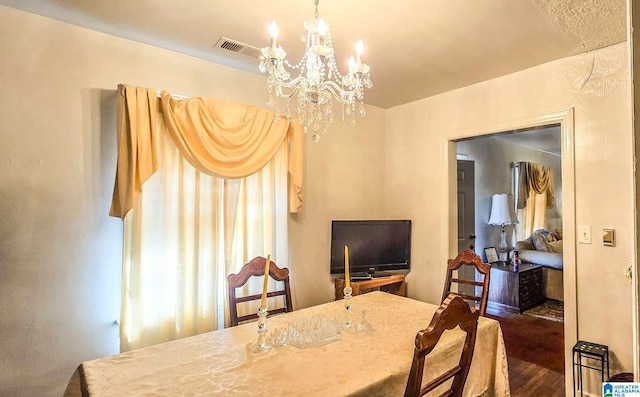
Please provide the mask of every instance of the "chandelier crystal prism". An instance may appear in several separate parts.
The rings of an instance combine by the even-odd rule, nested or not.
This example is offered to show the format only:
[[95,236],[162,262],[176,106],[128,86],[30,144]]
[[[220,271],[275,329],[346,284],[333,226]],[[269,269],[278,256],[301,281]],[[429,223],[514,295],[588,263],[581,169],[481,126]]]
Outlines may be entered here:
[[347,116],[352,127],[356,125],[356,114],[362,117],[366,114],[363,101],[365,88],[371,88],[372,84],[368,65],[362,61],[364,46],[361,39],[356,46],[356,59],[352,56],[349,61],[349,70],[347,75],[342,75],[338,69],[334,55],[332,37],[328,26],[318,12],[319,0],[315,0],[315,18],[304,21],[304,31],[300,40],[306,44],[305,54],[295,66],[286,60],[286,53],[278,43],[278,28],[274,20],[270,27],[271,45],[261,49],[262,58],[258,69],[263,73],[268,73],[267,84],[268,97],[267,106],[275,108],[280,115],[280,103],[284,102],[286,106],[284,116],[291,118],[290,101],[295,98],[297,102],[297,113],[306,133],[313,132],[313,142],[318,142],[321,134],[325,134],[333,121],[333,98],[337,100],[342,107],[342,121]]

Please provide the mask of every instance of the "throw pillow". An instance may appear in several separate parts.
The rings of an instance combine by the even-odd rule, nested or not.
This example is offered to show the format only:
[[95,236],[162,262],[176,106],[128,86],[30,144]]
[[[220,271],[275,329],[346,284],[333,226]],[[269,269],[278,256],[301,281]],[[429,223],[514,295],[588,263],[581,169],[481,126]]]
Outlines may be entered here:
[[548,245],[549,243],[546,236],[542,233],[538,231],[537,231],[532,234],[532,240],[535,250],[540,251],[546,252],[551,251]]

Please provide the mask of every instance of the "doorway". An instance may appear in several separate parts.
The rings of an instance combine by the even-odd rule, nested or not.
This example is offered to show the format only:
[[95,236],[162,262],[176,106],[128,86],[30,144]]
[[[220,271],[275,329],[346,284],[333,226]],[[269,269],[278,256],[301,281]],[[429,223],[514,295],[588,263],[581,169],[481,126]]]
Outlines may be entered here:
[[[500,321],[509,362],[510,378],[517,379],[529,378],[547,370],[554,371],[550,379],[544,378],[545,383],[562,381],[564,376],[562,270],[546,268],[548,259],[561,261],[562,256],[560,247],[557,253],[530,250],[519,252],[524,262],[517,271],[506,258],[507,254],[510,260],[517,248],[522,249],[532,231],[524,232],[525,209],[517,212],[516,205],[518,191],[517,184],[520,169],[525,170],[529,164],[539,164],[548,168],[553,193],[549,209],[546,205],[532,206],[543,213],[536,217],[538,223],[534,229],[551,230],[550,235],[555,236],[562,230],[561,198],[562,194],[560,125],[547,126],[515,131],[509,131],[457,141],[458,203],[458,224],[459,244],[463,237],[476,237],[480,243],[474,248],[466,244],[459,248],[472,249],[480,256],[486,255],[487,250],[500,249],[501,240],[505,239],[508,247],[503,260],[482,259],[492,265],[487,316]],[[495,225],[499,209],[496,203],[508,206],[507,214],[512,213],[509,219],[500,219],[508,224],[504,226]],[[472,222],[471,229],[466,229],[465,221],[470,211],[469,206],[474,207],[476,215]],[[473,175],[474,164],[477,166],[476,181],[460,177]],[[509,200],[496,200],[502,194],[506,194]],[[474,196],[475,200],[469,204],[465,198]],[[519,222],[512,226],[516,212]],[[500,237],[503,227],[507,236]],[[552,271],[554,278],[548,277]],[[540,261],[534,263],[532,258]]]
[[[576,270],[575,265],[575,187],[573,140],[574,135],[573,124],[573,110],[569,110],[561,112],[523,119],[497,126],[491,130],[479,131],[464,131],[449,139],[447,143],[447,149],[449,169],[449,205],[457,207],[456,190],[457,179],[453,179],[457,172],[457,142],[496,134],[497,131],[506,131],[527,130],[555,124],[560,125],[561,159],[562,199],[560,204],[562,209],[562,227],[564,231],[564,241],[566,248],[563,254],[563,266],[565,314],[565,320],[563,328],[564,336],[564,348],[565,390],[570,391],[572,383],[571,368],[571,348],[577,340]],[[458,248],[457,233],[450,232],[449,257],[455,254]],[[456,210],[451,207],[449,224],[451,228],[457,229],[458,223]],[[485,242],[480,242],[479,233],[476,233],[476,252],[482,253]],[[476,176],[480,173],[480,165],[476,163]],[[490,205],[488,201],[485,209],[487,212]],[[475,184],[482,183],[478,179]]]
[[[457,159],[457,202],[458,224],[458,254],[468,249],[475,250],[475,162],[473,161]],[[484,279],[477,276],[475,270],[471,267],[464,266],[457,271],[459,276],[464,279],[470,280],[475,278],[478,281]],[[480,288],[469,285],[462,284],[457,287],[459,292],[469,295],[480,295]]]

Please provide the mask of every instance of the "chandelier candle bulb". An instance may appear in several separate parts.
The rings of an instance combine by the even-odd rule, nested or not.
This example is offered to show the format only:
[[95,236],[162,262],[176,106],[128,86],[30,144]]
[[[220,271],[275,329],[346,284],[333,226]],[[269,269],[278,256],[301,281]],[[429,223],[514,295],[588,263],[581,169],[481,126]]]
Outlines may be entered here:
[[265,270],[264,277],[262,294],[261,299],[261,304],[260,308],[265,309],[267,308],[267,291],[269,275],[270,259],[270,255],[268,255],[265,262]]
[[278,47],[277,42],[277,38],[279,33],[279,29],[274,19],[271,24],[269,29],[271,40],[271,48],[275,49]]
[[350,282],[349,261],[349,253],[348,246],[344,245],[344,251],[345,271],[345,284],[346,288],[350,288]]
[[351,56],[348,63],[349,67],[349,73],[350,75],[354,75],[355,74],[357,70],[356,66],[356,62],[352,55]]
[[356,58],[358,65],[362,62],[362,55],[364,51],[364,45],[362,39],[360,39],[357,44],[356,47],[356,52],[357,58]]
[[319,18],[318,22],[318,26],[319,44],[324,46],[325,42],[325,38],[327,30],[326,24],[323,18]]

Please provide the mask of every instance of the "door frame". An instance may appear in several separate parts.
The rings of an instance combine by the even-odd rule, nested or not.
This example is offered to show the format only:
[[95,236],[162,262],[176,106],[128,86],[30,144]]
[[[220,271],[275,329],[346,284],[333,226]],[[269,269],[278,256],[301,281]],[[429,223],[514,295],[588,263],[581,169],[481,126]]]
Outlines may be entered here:
[[[461,247],[460,239],[457,241],[458,249],[455,255],[462,253],[465,249],[469,249],[469,241],[472,240],[473,249],[474,251],[478,252],[475,239],[471,240],[470,235],[476,235],[475,222],[475,161],[471,160],[457,159],[456,162],[457,172],[461,171],[459,170],[460,162],[466,162],[472,166],[470,166],[471,172],[471,177],[473,178],[471,187],[472,191],[472,197],[465,198],[465,202],[472,205],[471,211],[473,216],[469,217],[472,223],[471,228],[473,229],[470,231],[465,230],[465,234],[467,235],[464,240],[465,247]],[[460,215],[459,208],[457,208],[457,220],[460,221]],[[456,183],[459,184],[458,176],[456,174]],[[467,206],[465,203],[465,215],[467,212]],[[474,277],[475,274],[472,272],[470,277]],[[467,176],[468,168],[465,173],[465,177]],[[460,192],[457,188],[458,195]],[[458,234],[460,234],[460,230],[458,230]],[[459,185],[456,187],[459,188]],[[471,290],[473,291],[473,287]]]
[[442,186],[449,187],[443,193],[443,202],[442,215],[449,217],[443,223],[448,230],[444,231],[448,239],[443,239],[442,253],[445,258],[454,257],[457,251],[457,212],[456,141],[466,138],[485,136],[507,131],[542,126],[552,124],[560,124],[561,132],[561,158],[563,193],[562,202],[563,246],[563,286],[565,307],[564,316],[564,338],[565,392],[568,396],[572,392],[573,378],[573,371],[571,365],[572,348],[578,340],[578,326],[576,260],[576,211],[575,188],[575,148],[574,109],[570,108],[565,110],[509,121],[487,125],[483,127],[458,131],[443,139],[441,143],[441,152],[446,165],[447,173],[443,174]]

